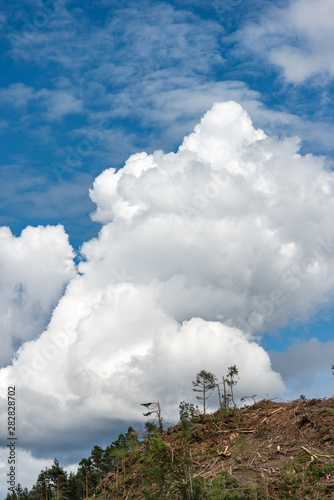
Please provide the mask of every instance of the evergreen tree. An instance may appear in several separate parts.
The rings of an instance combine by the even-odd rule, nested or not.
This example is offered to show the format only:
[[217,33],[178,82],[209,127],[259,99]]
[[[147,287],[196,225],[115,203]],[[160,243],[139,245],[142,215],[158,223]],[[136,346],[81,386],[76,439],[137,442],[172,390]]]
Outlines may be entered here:
[[105,450],[103,452],[102,463],[103,471],[106,473],[111,472],[115,472],[116,468],[115,454],[114,452],[115,448],[112,444],[108,446],[107,446]]
[[91,453],[92,469],[92,473],[94,478],[96,476],[98,477],[98,481],[94,481],[95,484],[101,484],[102,472],[103,454],[103,450],[100,446],[96,445],[95,445]]
[[140,442],[138,436],[138,432],[131,426],[129,426],[128,429],[127,433],[125,434],[126,442],[126,446],[128,450],[130,450],[138,448],[140,446]]
[[53,491],[53,496],[58,500],[65,498],[66,493],[67,479],[67,473],[59,463],[59,462],[55,457],[53,465],[48,470],[48,474],[50,481],[51,488]]
[[67,491],[68,499],[71,500],[82,500],[83,497],[82,480],[80,473],[74,474],[76,473],[70,472],[68,478]]
[[115,448],[120,449],[127,449],[127,440],[126,436],[122,433],[121,432],[116,440],[112,443]]
[[39,500],[51,500],[53,491],[51,491],[50,478],[48,474],[48,470],[47,467],[44,471],[43,469],[38,476],[35,489],[36,498]]
[[160,433],[156,433],[149,443],[148,446],[148,451],[150,458],[150,466],[143,471],[144,476],[149,482],[153,491],[153,496],[147,498],[154,498],[165,499],[169,498],[168,492],[174,480],[173,473],[173,457],[170,451],[170,449],[161,437]]
[[5,500],[25,500],[28,498],[27,494],[28,490],[27,489],[23,490],[21,484],[20,486],[20,482],[16,487],[12,493],[8,493]]
[[199,415],[199,408],[196,404],[196,406],[192,403],[187,403],[183,401],[179,403],[179,409],[180,423],[184,425],[190,423],[192,419],[193,419]]
[[80,472],[80,476],[82,483],[83,499],[87,498],[89,496],[89,492],[92,485],[92,462],[90,458],[86,459],[87,458],[83,458],[79,463],[78,473],[79,472]]
[[232,402],[235,407],[236,405],[234,401],[233,388],[237,383],[238,381],[237,379],[236,381],[234,377],[238,376],[238,370],[236,366],[237,365],[233,365],[228,368],[228,370],[226,378],[226,382],[228,385],[230,389],[230,393]]
[[158,402],[141,403],[141,405],[149,409],[150,411],[146,413],[143,413],[144,416],[148,416],[155,415],[154,421],[157,421],[160,434],[164,433],[163,432],[163,419],[161,413],[161,409],[159,400]]
[[192,382],[193,386],[193,391],[200,394],[195,397],[203,404],[204,414],[205,416],[207,407],[206,403],[211,394],[213,389],[217,387],[217,377],[210,372],[202,370],[196,375],[196,380]]
[[144,439],[148,441],[150,441],[151,438],[157,434],[158,430],[158,428],[155,422],[153,422],[147,421],[149,422],[145,422],[145,426]]

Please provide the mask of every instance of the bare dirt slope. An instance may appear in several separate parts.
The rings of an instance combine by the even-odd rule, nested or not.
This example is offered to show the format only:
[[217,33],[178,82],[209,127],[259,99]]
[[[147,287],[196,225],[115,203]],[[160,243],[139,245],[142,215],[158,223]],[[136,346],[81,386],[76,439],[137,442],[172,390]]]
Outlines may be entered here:
[[318,400],[299,400],[286,403],[281,403],[265,400],[244,408],[226,411],[218,411],[211,415],[197,417],[193,419],[186,430],[180,425],[167,429],[156,444],[152,442],[135,451],[131,451],[119,471],[105,479],[98,498],[115,498],[139,499],[143,498],[208,499],[292,499],[334,499],[334,398]]

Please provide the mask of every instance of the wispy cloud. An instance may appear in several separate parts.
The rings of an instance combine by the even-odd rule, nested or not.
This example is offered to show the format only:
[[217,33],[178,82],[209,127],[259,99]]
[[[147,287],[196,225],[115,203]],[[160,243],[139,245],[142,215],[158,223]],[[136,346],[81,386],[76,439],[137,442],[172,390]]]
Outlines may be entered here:
[[7,88],[0,88],[0,101],[2,105],[8,105],[19,108],[26,107],[29,102],[37,96],[34,89],[22,83],[10,84]]
[[271,63],[281,68],[285,79],[289,82],[301,84],[313,78],[313,83],[322,85],[334,78],[334,57],[333,53],[334,35],[334,3],[330,0],[319,0],[316,4],[311,0],[296,0],[280,8],[276,6],[269,7],[258,23],[249,25],[239,33],[239,40]]
[[38,96],[39,103],[43,103],[47,111],[47,118],[53,120],[57,120],[61,118],[66,115],[74,113],[83,113],[83,108],[82,101],[73,96],[70,92],[63,90],[49,90],[43,89],[38,92]]
[[[15,84],[11,84],[8,88],[0,88],[0,104],[3,106],[9,106],[13,108],[26,108],[33,100],[37,106],[45,109],[49,120],[58,119],[70,113],[79,113],[83,111],[82,102],[79,98],[78,100],[69,90],[49,89],[35,89],[22,83]],[[26,117],[28,117],[30,113],[26,112]],[[32,113],[36,113],[36,109],[34,109]],[[43,119],[42,115],[39,119]]]

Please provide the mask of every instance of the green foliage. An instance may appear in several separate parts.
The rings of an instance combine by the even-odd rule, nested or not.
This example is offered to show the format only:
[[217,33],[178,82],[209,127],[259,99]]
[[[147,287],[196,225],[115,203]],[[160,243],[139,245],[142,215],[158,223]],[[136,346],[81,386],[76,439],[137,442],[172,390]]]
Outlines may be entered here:
[[299,498],[301,488],[303,483],[303,479],[299,473],[304,470],[299,466],[295,464],[294,465],[286,466],[283,470],[281,474],[280,499],[285,500],[295,498]]
[[146,422],[145,425],[145,429],[144,438],[149,441],[150,441],[150,439],[158,433],[158,428],[156,423],[152,422]]
[[297,459],[298,463],[303,464],[309,462],[310,462],[310,457],[309,455],[305,453],[306,454],[304,454]]
[[217,377],[209,371],[202,370],[198,373],[197,373],[195,381],[192,381],[193,389],[194,393],[195,392],[200,394],[195,397],[203,404],[204,416],[206,413],[206,403],[211,394],[213,389],[217,387]]
[[263,490],[261,492],[261,485],[250,485],[247,487],[243,488],[237,480],[225,471],[223,471],[219,478],[212,480],[210,484],[206,489],[205,495],[201,498],[209,500],[250,500],[254,499],[260,500],[265,498]]
[[238,449],[238,454],[240,458],[241,456],[242,465],[245,466],[244,462],[247,457],[247,453],[249,452],[249,443],[247,438],[245,434],[240,432],[235,440],[235,445],[236,445]]
[[179,492],[178,498],[184,500],[200,500],[206,498],[205,481],[201,478],[195,478],[191,480],[191,486],[189,481],[182,481],[178,483],[178,494]]
[[92,469],[92,473],[94,476],[94,483],[97,482],[101,483],[102,474],[103,454],[104,454],[103,449],[99,446],[95,445],[91,453]]
[[27,488],[24,488],[24,490],[19,482],[13,493],[8,493],[5,500],[28,500],[29,496],[29,493]]
[[262,441],[265,441],[267,438],[268,431],[266,427],[263,425],[259,425],[257,429],[256,437]]
[[228,370],[226,378],[226,382],[230,389],[230,394],[233,405],[236,406],[235,401],[234,403],[233,387],[237,384],[238,380],[234,380],[236,379],[234,377],[238,376],[238,370],[235,364],[232,366],[228,367]]
[[164,441],[159,435],[155,435],[151,440],[149,446],[149,467],[146,467],[143,472],[144,479],[149,480],[150,488],[149,495],[144,498],[155,498],[151,496],[153,492],[156,498],[167,498],[168,489],[172,483],[173,477],[173,472],[172,455],[169,448]]
[[163,421],[161,413],[160,403],[158,400],[157,402],[141,403],[141,405],[149,409],[150,409],[150,411],[142,414],[145,416],[148,416],[155,415],[154,421],[156,421],[158,425],[159,432],[162,433],[163,431]]
[[139,440],[138,433],[132,426],[129,426],[126,435],[126,446],[128,450],[132,450],[138,448],[141,444]]
[[204,438],[202,433],[201,433],[199,429],[195,429],[194,433],[193,434],[194,439],[198,442],[203,441]]
[[138,437],[138,433],[130,426],[127,432],[119,435],[117,439],[105,449],[95,445],[89,458],[84,458],[80,461],[77,473],[67,474],[56,458],[51,467],[41,471],[34,486],[31,491],[24,497],[25,491],[21,494],[16,494],[16,496],[10,496],[5,500],[63,500],[81,500],[93,495],[107,473],[117,471],[129,451],[137,448],[141,445]]
[[199,408],[196,404],[196,406],[192,403],[187,403],[183,401],[179,403],[179,411],[180,423],[184,425],[189,423],[195,418],[199,416],[200,410],[199,412]]
[[17,486],[14,494],[8,496],[8,500],[43,500],[47,498],[51,500],[53,499],[62,500],[62,499],[81,500],[82,496],[82,488],[80,493],[78,489],[75,475],[72,473],[68,475],[56,458],[51,467],[43,469],[38,476],[36,483],[29,492],[26,487],[23,491],[21,485]]
[[[81,459],[77,473],[66,474],[56,458],[51,467],[41,471],[35,484],[30,492],[18,485],[14,493],[7,495],[6,500],[91,500],[96,497],[100,500],[123,498],[134,500],[138,498],[170,500],[266,500],[270,498],[278,498],[282,500],[292,500],[329,498],[329,480],[334,474],[334,464],[321,464],[317,461],[311,462],[309,454],[304,454],[293,461],[280,457],[288,466],[281,468],[280,474],[270,476],[267,441],[270,436],[267,424],[258,424],[257,432],[250,435],[242,432],[244,422],[241,416],[248,412],[244,410],[233,410],[221,411],[213,415],[200,414],[198,406],[182,401],[179,405],[181,430],[176,435],[173,431],[169,443],[165,441],[156,422],[146,422],[144,441],[140,441],[137,432],[130,426],[126,432],[119,435],[117,439],[104,449],[97,445],[93,447],[90,457]],[[213,440],[213,432],[220,432],[216,427],[234,429],[237,433],[230,445],[229,452],[231,456],[230,460],[221,464],[231,470],[231,475],[224,470],[216,480],[200,477],[204,472],[212,470],[217,474],[217,448]],[[260,449],[267,448],[267,463],[257,470],[257,485],[250,482],[255,470],[251,467],[254,454],[254,439],[262,442]],[[237,382],[238,371],[235,365],[229,367],[227,376],[233,402],[233,387]],[[332,414],[322,406],[321,412],[317,413],[319,419],[326,418]],[[196,446],[195,442],[204,440],[203,433],[211,446]],[[303,411],[308,406],[308,415],[311,419],[312,410],[311,402],[301,405]],[[158,403],[143,403],[144,407],[149,408]],[[268,472],[260,477],[261,468],[264,472],[268,466]],[[114,473],[103,481],[109,472]],[[203,424],[207,424],[202,435]],[[139,450],[134,454],[131,450]],[[206,455],[202,458],[203,451]],[[216,378],[211,374],[215,382]]]
[[309,480],[313,482],[316,481],[325,476],[332,475],[334,472],[334,463],[324,464],[326,465],[320,465],[315,463],[311,463],[309,467],[307,469],[307,476]]
[[238,487],[238,483],[236,479],[228,474],[225,470],[220,475],[220,477],[216,479],[213,480],[213,484],[215,488],[219,488],[222,490],[234,488]]

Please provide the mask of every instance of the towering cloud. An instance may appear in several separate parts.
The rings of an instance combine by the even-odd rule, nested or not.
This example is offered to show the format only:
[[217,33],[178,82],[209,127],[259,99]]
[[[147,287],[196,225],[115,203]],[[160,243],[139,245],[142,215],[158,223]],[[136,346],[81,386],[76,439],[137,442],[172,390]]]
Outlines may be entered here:
[[298,154],[299,139],[279,140],[267,137],[261,130],[255,130],[246,112],[235,102],[214,105],[190,136],[186,137],[178,152],[164,155],[161,151],[149,156],[143,153],[132,156],[118,173],[110,168],[97,178],[90,196],[98,207],[92,218],[104,224],[99,240],[91,240],[82,250],[88,261],[81,268],[86,270],[99,255],[101,269],[108,262],[109,274],[101,271],[107,283],[114,269],[125,269],[135,283],[154,283],[159,289],[159,300],[166,312],[179,321],[198,316],[209,320],[223,319],[230,324],[258,332],[287,322],[289,318],[299,316],[306,318],[318,305],[331,297],[334,282],[328,271],[333,267],[333,250],[330,230],[333,213],[333,175],[326,167],[323,160],[310,155],[303,157]]
[[103,431],[119,429],[119,419],[132,423],[140,418],[140,402],[159,397],[167,419],[176,418],[178,401],[191,398],[191,382],[196,372],[203,368],[222,376],[230,364],[238,364],[241,378],[237,386],[239,397],[250,392],[263,396],[283,393],[284,385],[279,374],[273,371],[268,354],[254,341],[262,332],[295,318],[306,319],[309,315],[333,300],[334,270],[333,249],[330,230],[334,214],[333,175],[326,167],[324,159],[300,155],[298,139],[275,139],[254,128],[248,114],[234,101],[214,105],[175,153],[136,154],[130,157],[122,170],[106,170],[96,180],[90,194],[97,207],[92,217],[103,224],[99,237],[84,244],[78,274],[71,280],[44,333],[37,339],[23,344],[13,365],[0,371],[2,397],[9,382],[17,381],[20,386],[21,428],[21,445],[37,452],[71,445],[75,451],[84,436],[92,440]]

